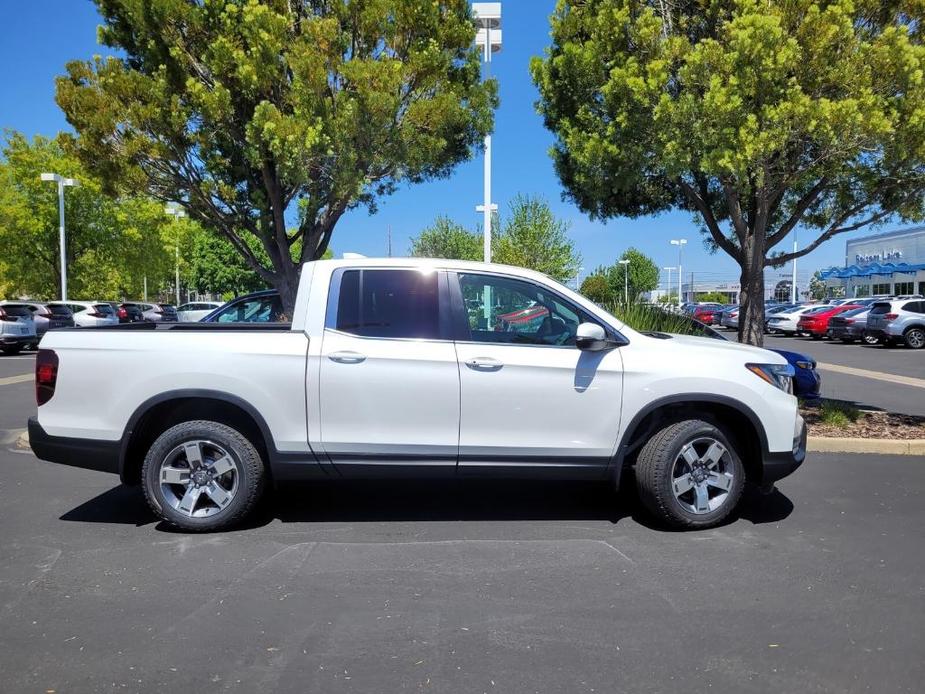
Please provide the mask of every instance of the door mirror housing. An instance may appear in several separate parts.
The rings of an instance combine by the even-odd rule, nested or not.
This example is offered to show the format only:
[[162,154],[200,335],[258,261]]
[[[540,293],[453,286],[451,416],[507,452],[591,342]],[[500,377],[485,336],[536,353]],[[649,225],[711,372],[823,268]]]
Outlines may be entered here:
[[616,346],[616,342],[609,339],[603,327],[597,324],[588,322],[585,322],[578,325],[576,335],[576,344],[579,349],[585,351],[600,351],[612,348]]

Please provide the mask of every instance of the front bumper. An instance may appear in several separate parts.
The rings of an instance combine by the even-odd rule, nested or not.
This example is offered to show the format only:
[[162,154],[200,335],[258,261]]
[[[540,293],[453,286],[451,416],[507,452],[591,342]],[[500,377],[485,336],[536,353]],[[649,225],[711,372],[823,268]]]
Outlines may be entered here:
[[53,436],[48,434],[38,421],[37,417],[30,417],[28,423],[29,444],[37,458],[42,460],[87,469],[118,474],[121,445],[120,441],[112,441]]
[[767,453],[764,460],[761,485],[769,485],[793,473],[805,461],[807,442],[807,429],[804,421],[799,417],[799,431],[794,438],[793,449],[788,452],[775,452]]

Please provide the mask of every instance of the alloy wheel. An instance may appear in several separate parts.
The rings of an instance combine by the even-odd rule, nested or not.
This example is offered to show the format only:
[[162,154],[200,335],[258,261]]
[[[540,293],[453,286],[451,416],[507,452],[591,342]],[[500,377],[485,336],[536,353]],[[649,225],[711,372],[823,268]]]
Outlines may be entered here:
[[672,488],[676,499],[681,506],[690,513],[701,515],[715,511],[725,503],[733,486],[734,477],[729,452],[725,445],[713,437],[706,436],[694,439],[682,447],[672,467]]
[[204,518],[218,513],[229,505],[234,498],[239,486],[239,472],[234,460],[224,447],[212,441],[199,439],[184,442],[171,450],[164,458],[159,467],[158,475],[164,499],[176,511],[190,518]]

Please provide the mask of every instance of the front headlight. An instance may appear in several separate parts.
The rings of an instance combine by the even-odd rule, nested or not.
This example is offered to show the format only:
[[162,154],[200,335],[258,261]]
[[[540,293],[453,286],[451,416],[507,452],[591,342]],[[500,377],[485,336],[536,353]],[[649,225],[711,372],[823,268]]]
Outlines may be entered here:
[[793,378],[795,374],[794,368],[789,364],[761,364],[749,363],[745,365],[747,369],[767,382],[785,392],[793,394]]

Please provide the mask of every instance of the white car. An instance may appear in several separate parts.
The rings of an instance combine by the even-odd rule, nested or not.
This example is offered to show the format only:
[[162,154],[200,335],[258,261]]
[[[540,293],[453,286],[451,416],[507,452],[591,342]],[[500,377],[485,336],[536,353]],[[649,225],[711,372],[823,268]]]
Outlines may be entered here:
[[818,311],[826,310],[832,308],[830,305],[820,305],[810,305],[801,307],[795,310],[774,314],[768,318],[767,325],[768,331],[772,333],[779,333],[787,335],[794,335],[798,333],[798,324],[799,320],[802,315]]
[[98,327],[118,325],[119,321],[117,314],[110,304],[97,301],[75,301],[69,300],[65,302],[50,302],[48,306],[64,305],[72,311],[75,327]]
[[203,301],[192,302],[179,306],[177,309],[178,320],[181,322],[196,322],[224,304],[221,302]]
[[[595,479],[618,485],[631,468],[643,504],[666,525],[691,528],[715,526],[736,509],[746,481],[766,487],[794,471],[804,459],[806,431],[792,392],[793,369],[780,355],[758,348],[706,338],[636,332],[582,296],[539,273],[515,267],[447,260],[350,258],[304,264],[290,324],[243,323],[149,324],[105,331],[58,331],[46,335],[36,361],[38,414],[29,421],[30,442],[38,458],[119,474],[125,484],[140,484],[154,513],[183,530],[214,530],[241,522],[253,509],[269,481],[403,476]],[[100,371],[120,374],[119,379],[99,379]]]

